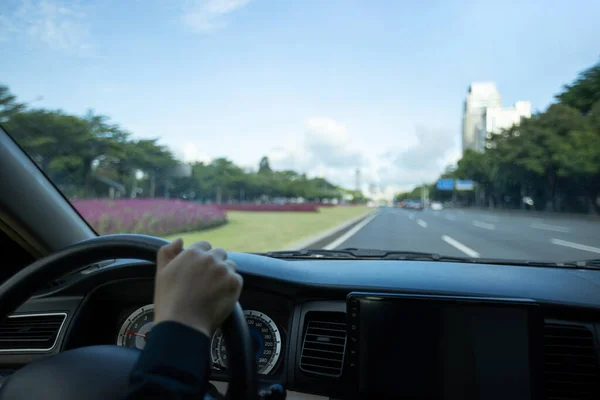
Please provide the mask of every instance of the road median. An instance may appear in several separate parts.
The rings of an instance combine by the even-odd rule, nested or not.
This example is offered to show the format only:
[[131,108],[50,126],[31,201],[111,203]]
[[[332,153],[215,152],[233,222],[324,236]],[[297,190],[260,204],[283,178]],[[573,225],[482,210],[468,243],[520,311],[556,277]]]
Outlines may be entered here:
[[214,247],[221,247],[231,251],[252,252],[259,252],[279,250],[288,250],[303,243],[312,243],[326,233],[325,237],[334,234],[346,224],[366,215],[372,210],[364,206],[339,206],[333,207],[320,208],[318,212],[261,212],[231,211],[227,213],[228,223],[218,228],[169,236],[167,239],[173,239],[179,236],[183,238],[185,245],[201,240],[209,241]]

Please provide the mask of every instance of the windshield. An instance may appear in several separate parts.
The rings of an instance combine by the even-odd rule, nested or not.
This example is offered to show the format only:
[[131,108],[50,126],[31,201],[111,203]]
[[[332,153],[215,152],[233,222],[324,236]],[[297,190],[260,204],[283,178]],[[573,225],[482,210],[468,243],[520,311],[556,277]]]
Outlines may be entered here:
[[98,234],[141,233],[167,238],[183,237],[186,245],[202,239],[229,250],[257,252],[307,249],[365,249],[433,253],[444,256],[527,260],[568,261],[600,258],[600,41],[597,30],[600,2],[439,2],[434,6],[417,2],[232,0],[97,2],[49,0],[5,0],[0,14],[0,124],[30,156]]

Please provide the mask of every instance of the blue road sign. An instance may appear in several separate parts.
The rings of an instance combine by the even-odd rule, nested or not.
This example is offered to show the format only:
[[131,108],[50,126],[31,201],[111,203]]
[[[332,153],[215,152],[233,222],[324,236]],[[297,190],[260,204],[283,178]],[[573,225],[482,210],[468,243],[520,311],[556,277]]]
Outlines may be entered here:
[[452,179],[446,178],[448,179],[442,179],[438,180],[437,185],[437,189],[440,190],[454,190],[454,180]]

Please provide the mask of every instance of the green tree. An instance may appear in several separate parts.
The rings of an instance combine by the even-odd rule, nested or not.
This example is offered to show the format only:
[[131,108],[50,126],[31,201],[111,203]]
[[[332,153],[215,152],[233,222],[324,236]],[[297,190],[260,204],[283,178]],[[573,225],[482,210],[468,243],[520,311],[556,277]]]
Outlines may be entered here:
[[105,116],[98,114],[91,110],[82,116],[71,115],[60,110],[30,109],[19,103],[6,86],[0,86],[0,121],[7,130],[68,197],[92,197],[105,196],[110,193],[108,187],[116,188],[119,195],[135,197],[154,197],[156,193],[175,194],[182,197],[204,201],[226,202],[233,201],[260,201],[279,197],[315,200],[338,198],[343,194],[343,190],[322,178],[309,178],[292,170],[272,171],[268,158],[262,157],[256,171],[246,170],[225,158],[218,158],[209,163],[196,163],[191,165],[192,173],[190,177],[173,177],[173,170],[180,165],[170,150],[156,139],[136,139],[128,132]]
[[16,97],[9,91],[8,86],[0,85],[0,124],[6,122],[10,117],[24,109],[24,105],[17,102]]
[[581,73],[577,79],[570,85],[565,85],[564,91],[556,96],[557,100],[561,103],[579,110],[581,113],[586,114],[591,110],[594,104],[600,101],[600,62]]
[[263,156],[260,161],[259,166],[258,173],[268,173],[272,172],[269,161],[268,157],[264,156]]
[[532,197],[536,208],[557,211],[583,211],[598,212],[598,198],[600,190],[600,99],[600,64],[596,64],[581,74],[571,85],[567,85],[562,93],[556,96],[558,102],[550,106],[545,110],[490,138],[490,147],[485,153],[465,152],[453,174],[456,178],[472,179],[478,182],[479,193],[487,204],[514,207],[523,207],[522,197]]

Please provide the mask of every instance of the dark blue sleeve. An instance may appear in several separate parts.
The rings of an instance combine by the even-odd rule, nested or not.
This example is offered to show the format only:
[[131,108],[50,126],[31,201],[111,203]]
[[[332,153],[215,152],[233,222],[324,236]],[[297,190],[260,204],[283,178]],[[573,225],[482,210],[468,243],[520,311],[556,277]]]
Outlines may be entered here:
[[202,399],[207,390],[210,370],[210,339],[203,333],[180,323],[171,321],[165,321],[154,326],[150,333],[144,349],[130,375],[130,390],[125,400],[150,399],[175,399],[179,400],[188,399]]

